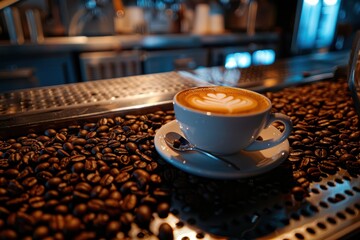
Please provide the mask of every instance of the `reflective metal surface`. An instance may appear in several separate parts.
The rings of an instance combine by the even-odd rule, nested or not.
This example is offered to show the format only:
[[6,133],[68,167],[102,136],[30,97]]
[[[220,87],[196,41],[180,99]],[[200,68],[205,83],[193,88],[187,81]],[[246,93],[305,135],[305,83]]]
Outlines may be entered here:
[[232,68],[228,69],[221,67],[202,68],[188,71],[181,71],[180,74],[193,79],[199,82],[206,82],[212,84],[233,86],[238,87],[245,88],[257,91],[275,90],[294,85],[299,84],[307,83],[333,77],[336,67],[346,65],[349,58],[349,52],[338,52],[336,53],[321,53],[308,56],[303,56],[279,60],[270,65],[254,65],[247,68]]
[[192,87],[200,84],[185,78],[174,72],[155,74],[112,79],[63,85],[51,87],[36,88],[21,90],[0,94],[0,129],[6,129],[12,126],[42,122],[43,121],[59,120],[69,118],[73,118],[110,111],[117,109],[136,107],[158,103],[165,101],[171,101],[174,94],[181,89]]
[[273,43],[279,40],[278,34],[274,33],[259,33],[249,36],[244,33],[227,33],[229,34],[207,35],[177,34],[151,35],[130,34],[124,35],[103,36],[89,37],[83,36],[61,37],[45,37],[41,43],[35,44],[29,42],[19,45],[13,45],[8,41],[0,41],[0,54],[16,54],[33,53],[46,52],[48,53],[66,51],[93,51],[133,49],[150,49],[187,48],[194,48],[202,46],[236,44],[245,44],[264,41],[268,43]]

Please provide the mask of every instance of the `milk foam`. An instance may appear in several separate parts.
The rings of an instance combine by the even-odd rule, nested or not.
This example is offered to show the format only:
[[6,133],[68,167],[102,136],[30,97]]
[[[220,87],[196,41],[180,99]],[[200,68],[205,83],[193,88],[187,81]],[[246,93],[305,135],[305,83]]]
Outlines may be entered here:
[[208,87],[191,89],[183,92],[177,97],[178,101],[188,107],[202,111],[216,113],[225,114],[229,114],[252,113],[262,111],[268,108],[269,105],[267,101],[261,97],[256,95],[256,93],[252,93],[247,91],[218,86],[216,87]]
[[200,109],[225,113],[232,113],[242,111],[248,111],[253,108],[254,108],[259,104],[255,100],[244,96],[236,96],[236,97],[222,93],[208,93],[204,96],[194,96],[188,99],[190,104],[195,107]]

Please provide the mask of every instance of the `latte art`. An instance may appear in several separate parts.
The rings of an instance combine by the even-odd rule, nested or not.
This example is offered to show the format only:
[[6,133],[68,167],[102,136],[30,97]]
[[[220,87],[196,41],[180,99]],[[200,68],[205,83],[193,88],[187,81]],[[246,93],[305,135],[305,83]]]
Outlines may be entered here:
[[257,102],[256,102],[249,98],[242,96],[235,97],[233,96],[229,96],[223,93],[219,93],[213,94],[214,93],[209,93],[203,97],[195,96],[189,100],[193,105],[198,107],[204,110],[213,111],[217,110],[220,112],[224,112],[231,113],[239,111],[239,110],[246,111],[257,106]]
[[245,90],[241,89],[217,86],[218,87],[203,87],[190,89],[181,93],[177,97],[178,102],[185,106],[196,110],[213,113],[228,114],[232,114],[253,113],[262,111],[268,108],[270,104],[259,94]]

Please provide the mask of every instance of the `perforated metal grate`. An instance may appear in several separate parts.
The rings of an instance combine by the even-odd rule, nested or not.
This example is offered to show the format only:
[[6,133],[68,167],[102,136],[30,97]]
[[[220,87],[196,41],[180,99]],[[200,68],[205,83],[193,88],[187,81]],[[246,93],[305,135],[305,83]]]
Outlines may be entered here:
[[4,93],[0,95],[0,115],[7,115],[23,113],[28,113],[34,111],[52,110],[67,107],[73,107],[85,104],[92,104],[107,103],[127,99],[156,96],[161,99],[162,95],[173,94],[182,89],[194,86],[196,86],[194,82],[182,77],[173,71],[168,73],[155,74],[139,76],[135,76],[106,80],[87,82],[43,88],[36,88]]

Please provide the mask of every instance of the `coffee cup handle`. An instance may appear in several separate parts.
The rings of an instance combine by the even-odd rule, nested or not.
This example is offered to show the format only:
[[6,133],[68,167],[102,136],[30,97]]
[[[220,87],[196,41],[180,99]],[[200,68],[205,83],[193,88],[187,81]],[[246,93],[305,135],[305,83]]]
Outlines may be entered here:
[[281,143],[287,139],[290,134],[292,130],[292,123],[289,117],[281,113],[271,113],[267,123],[266,128],[270,126],[271,123],[276,122],[280,122],[284,124],[285,128],[283,132],[278,136],[275,138],[263,140],[256,140],[250,145],[243,150],[250,151],[254,151],[261,150],[273,147]]

